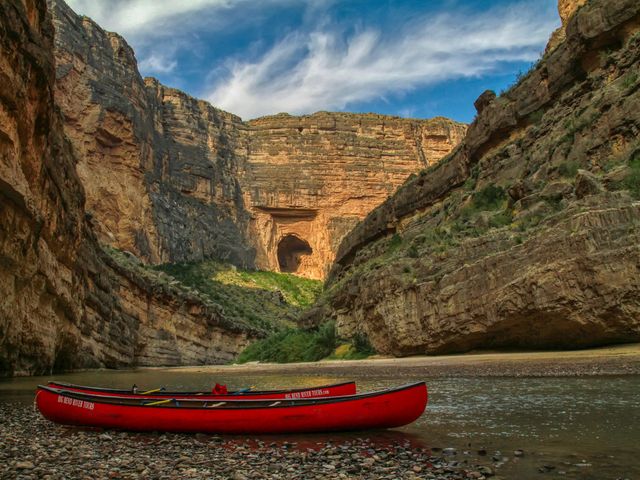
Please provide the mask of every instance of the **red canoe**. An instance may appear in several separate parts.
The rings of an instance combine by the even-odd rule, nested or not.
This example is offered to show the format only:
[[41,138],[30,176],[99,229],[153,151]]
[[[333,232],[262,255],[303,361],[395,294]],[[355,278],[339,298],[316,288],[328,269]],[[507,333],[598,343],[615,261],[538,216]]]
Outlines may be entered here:
[[230,391],[225,394],[208,392],[174,392],[157,389],[135,393],[131,390],[84,386],[51,381],[47,384],[50,387],[72,392],[84,393],[103,396],[115,396],[129,398],[161,399],[166,398],[181,399],[196,398],[200,400],[245,399],[255,400],[260,399],[297,399],[316,398],[351,395],[356,393],[356,382],[348,382],[336,384],[285,390],[270,390],[260,391],[256,390],[240,391]]
[[398,427],[413,422],[423,413],[427,403],[427,389],[424,381],[392,389],[347,396],[288,400],[243,400],[209,401],[191,399],[185,400],[168,399],[150,402],[136,398],[91,395],[43,386],[39,386],[36,396],[36,404],[44,417],[59,424],[137,431],[154,431],[220,433],[233,434],[268,434],[376,429]]

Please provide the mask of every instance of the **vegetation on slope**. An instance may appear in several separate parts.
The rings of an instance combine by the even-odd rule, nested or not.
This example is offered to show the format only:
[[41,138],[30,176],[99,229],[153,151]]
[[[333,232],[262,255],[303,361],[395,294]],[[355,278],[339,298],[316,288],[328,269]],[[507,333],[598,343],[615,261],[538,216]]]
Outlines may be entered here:
[[[526,336],[513,326],[549,318],[548,324],[561,325],[546,308],[554,303],[572,312],[588,304],[591,292],[580,293],[579,271],[588,286],[596,276],[592,261],[609,257],[622,263],[610,266],[622,272],[634,267],[631,257],[625,266],[623,248],[631,250],[639,223],[633,216],[640,198],[640,142],[637,135],[638,111],[630,106],[637,104],[640,87],[639,55],[640,36],[640,31],[608,49],[589,53],[596,60],[587,75],[550,88],[549,96],[537,94],[547,86],[546,64],[527,75],[507,94],[495,99],[489,92],[478,103],[479,117],[461,147],[430,168],[414,176],[342,242],[343,255],[337,262],[321,297],[322,307],[314,307],[325,319],[340,311],[346,330],[363,329],[378,349],[400,355],[424,351],[457,351],[483,344],[506,345],[584,345],[587,335],[549,334],[545,339],[536,333]],[[544,271],[561,271],[565,265],[566,278],[555,279],[558,290],[549,293],[547,303],[527,296],[529,282],[544,281]],[[625,311],[624,321],[633,321],[625,299],[610,295],[611,310]],[[410,335],[416,324],[438,331],[436,335],[415,341]],[[563,66],[563,57],[555,56],[550,67],[575,74],[571,61]],[[610,326],[607,310],[584,307],[589,314]],[[633,282],[620,276],[620,286],[606,288],[634,291]],[[607,342],[612,340],[596,333],[589,341]],[[485,297],[489,306],[503,303],[491,310],[480,305]],[[402,301],[418,311],[403,311]],[[578,330],[567,321],[567,331]],[[621,326],[618,338],[627,338]],[[395,315],[393,324],[385,315]]]
[[318,361],[326,358],[331,359],[361,359],[375,353],[366,339],[359,336],[349,341],[336,337],[334,322],[328,321],[319,326],[317,330],[288,329],[274,334],[267,338],[253,343],[238,356],[237,363],[245,363],[251,361],[274,362],[278,363]]
[[169,275],[180,283],[196,290],[222,307],[226,316],[244,321],[272,332],[293,327],[297,316],[308,306],[312,304],[322,288],[322,282],[284,273],[242,270],[213,260],[203,261],[205,262],[161,265],[153,268]]
[[270,333],[266,338],[249,346],[236,360],[240,363],[255,361],[284,363],[289,362],[317,361],[324,358],[345,359],[364,358],[374,353],[366,338],[342,339],[336,337],[334,322],[326,322],[314,330],[304,330],[297,327],[296,319],[315,302],[322,289],[322,282],[284,273],[242,270],[230,265],[212,260],[202,262],[151,266],[145,265],[133,255],[104,245],[105,252],[121,267],[136,273],[138,277],[147,283],[149,288],[170,290],[177,294],[196,297],[206,304],[218,308],[227,321],[250,325]]

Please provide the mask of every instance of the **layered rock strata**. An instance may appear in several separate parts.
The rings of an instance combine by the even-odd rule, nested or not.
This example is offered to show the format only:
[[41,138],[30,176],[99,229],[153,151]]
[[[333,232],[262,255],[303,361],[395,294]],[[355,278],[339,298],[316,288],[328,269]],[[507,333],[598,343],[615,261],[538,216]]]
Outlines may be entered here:
[[[99,247],[92,229],[91,217],[85,209],[85,193],[77,171],[74,150],[63,132],[63,122],[54,104],[54,86],[53,27],[44,1],[7,0],[0,4],[0,358],[0,375],[48,373],[53,370],[88,367],[113,367],[135,365],[172,365],[190,363],[216,363],[228,360],[260,333],[244,326],[227,322],[219,309],[194,297],[148,282],[137,274],[119,265]],[[106,148],[104,142],[114,141],[107,132],[96,129],[97,143],[86,148]]]
[[56,98],[64,117],[65,131],[71,140],[79,160],[78,171],[87,194],[87,207],[93,216],[100,240],[124,250],[130,251],[152,263],[175,262],[213,257],[224,258],[241,266],[253,266],[254,253],[246,237],[248,217],[237,180],[241,159],[246,157],[246,141],[239,136],[243,129],[240,119],[150,79],[141,79],[133,51],[120,35],[105,31],[88,18],[78,16],[61,0],[48,0],[55,26]]
[[289,271],[314,278],[323,278],[332,262],[341,239],[370,211],[382,202],[411,174],[439,160],[458,142],[465,130],[464,126],[443,118],[421,121],[370,114],[366,115],[321,112],[310,116],[295,117],[284,114],[248,121],[249,153],[241,180],[245,201],[252,215],[251,225],[257,251],[256,263],[263,268],[275,271],[282,270],[282,256],[291,250],[287,246],[291,238],[299,240],[301,252],[296,266]]
[[141,80],[132,50],[120,36],[105,31],[88,18],[78,16],[61,0],[49,0],[56,28],[57,97],[65,119],[65,128],[80,158],[78,170],[86,190],[88,207],[94,217],[101,240],[121,249],[128,250],[151,263],[197,261],[209,257],[221,258],[240,266],[289,271],[319,279],[326,274],[342,237],[373,208],[389,196],[407,177],[450,152],[464,134],[465,126],[446,119],[410,120],[378,115],[360,115],[323,112],[303,117],[280,115],[244,122],[240,118],[150,79]]
[[333,317],[341,335],[366,334],[378,351],[398,355],[453,352],[496,347],[541,348],[570,348],[640,340],[640,29],[640,4],[631,0],[592,0],[576,11],[566,24],[566,40],[548,52],[527,76],[500,98],[489,91],[477,100],[478,114],[458,148],[440,163],[404,184],[395,194],[368,215],[342,242],[328,284],[329,300],[313,309],[314,320]]

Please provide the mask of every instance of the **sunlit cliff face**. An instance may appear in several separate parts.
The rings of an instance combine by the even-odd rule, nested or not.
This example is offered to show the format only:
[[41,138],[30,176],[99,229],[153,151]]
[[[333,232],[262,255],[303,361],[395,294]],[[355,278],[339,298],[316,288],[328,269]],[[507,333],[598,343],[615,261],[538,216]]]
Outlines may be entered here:
[[342,238],[374,208],[383,202],[412,174],[440,160],[458,143],[466,130],[466,126],[443,118],[421,121],[369,114],[365,115],[321,112],[313,115],[298,117],[279,115],[248,121],[248,153],[244,171],[240,175],[244,204],[250,212],[249,235],[256,250],[256,265],[262,269],[295,273],[310,278],[323,279],[328,272]]

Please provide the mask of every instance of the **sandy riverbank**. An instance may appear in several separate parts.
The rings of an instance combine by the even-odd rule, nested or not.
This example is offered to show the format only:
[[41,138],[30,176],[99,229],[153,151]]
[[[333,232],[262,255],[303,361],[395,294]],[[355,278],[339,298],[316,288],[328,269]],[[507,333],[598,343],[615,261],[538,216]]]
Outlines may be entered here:
[[184,367],[175,367],[183,371],[231,372],[273,372],[312,375],[344,374],[348,372],[358,376],[397,376],[422,374],[428,377],[459,376],[575,376],[640,374],[640,344],[628,344],[598,348],[572,351],[512,352],[479,352],[457,355],[435,356],[420,356],[401,358],[373,358],[362,360],[330,360],[317,362],[284,364],[254,363],[239,365]]

